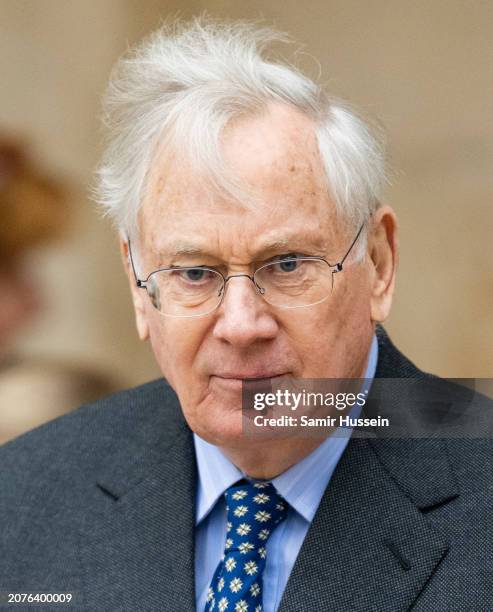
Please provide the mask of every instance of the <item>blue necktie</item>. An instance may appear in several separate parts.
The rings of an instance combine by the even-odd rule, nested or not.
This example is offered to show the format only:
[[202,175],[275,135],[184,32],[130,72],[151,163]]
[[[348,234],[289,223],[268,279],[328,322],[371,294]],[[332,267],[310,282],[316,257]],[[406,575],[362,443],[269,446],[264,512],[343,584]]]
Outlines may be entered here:
[[243,481],[225,490],[227,513],[227,531],[224,554],[216,569],[208,591],[205,612],[262,612],[262,576],[266,561],[266,544],[273,530],[286,516],[288,504],[277,492],[271,482],[253,483]]

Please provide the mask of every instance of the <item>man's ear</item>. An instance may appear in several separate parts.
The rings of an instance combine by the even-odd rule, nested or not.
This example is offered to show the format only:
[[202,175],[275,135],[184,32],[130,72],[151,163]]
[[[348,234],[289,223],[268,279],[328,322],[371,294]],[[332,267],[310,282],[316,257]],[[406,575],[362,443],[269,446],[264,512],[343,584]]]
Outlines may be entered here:
[[371,294],[370,298],[371,318],[373,322],[381,323],[388,317],[391,308],[394,290],[398,256],[397,217],[393,209],[386,205],[378,208],[373,218],[372,229],[369,238],[368,250],[371,268]]
[[131,264],[129,252],[128,239],[124,236],[120,236],[119,244],[123,265],[129,281],[134,307],[137,331],[140,340],[145,341],[149,338],[149,328],[147,318],[146,303],[146,289],[137,287],[135,274]]

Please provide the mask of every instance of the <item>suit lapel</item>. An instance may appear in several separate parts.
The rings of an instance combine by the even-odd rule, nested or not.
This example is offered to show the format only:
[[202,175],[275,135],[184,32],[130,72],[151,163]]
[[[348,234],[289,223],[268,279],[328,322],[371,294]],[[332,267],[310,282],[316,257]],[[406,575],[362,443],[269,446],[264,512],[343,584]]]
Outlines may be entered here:
[[[386,445],[384,440],[370,442],[363,439],[352,439],[333,476],[306,537],[290,577],[278,612],[293,612],[301,610],[340,610],[363,611],[387,609],[388,602],[392,601],[392,611],[408,610],[447,551],[449,545],[428,523],[413,501],[400,486],[405,479],[398,481],[392,477],[384,464],[377,457],[371,445]],[[441,503],[457,494],[453,487],[446,492],[442,486],[436,497]],[[416,450],[404,462],[400,477],[416,458]],[[427,480],[439,475],[434,471]],[[381,447],[381,455],[385,457],[386,451]],[[428,501],[434,500],[430,492]]]
[[196,474],[193,441],[189,430],[182,423],[171,444],[162,444],[130,465],[125,463],[125,470],[115,467],[100,475],[98,482],[96,512],[85,520],[80,536],[81,558],[85,576],[87,608],[101,610],[193,610],[195,606],[194,563],[195,486]]

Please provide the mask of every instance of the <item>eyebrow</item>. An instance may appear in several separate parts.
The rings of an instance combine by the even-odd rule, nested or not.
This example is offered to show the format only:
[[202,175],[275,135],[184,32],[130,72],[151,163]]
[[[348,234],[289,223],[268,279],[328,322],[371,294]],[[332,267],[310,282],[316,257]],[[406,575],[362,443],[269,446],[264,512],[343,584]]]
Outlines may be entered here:
[[[257,252],[258,255],[268,252],[277,251],[288,248],[292,250],[296,248],[306,249],[313,248],[323,248],[322,237],[316,238],[313,236],[303,240],[299,237],[293,236],[291,237],[281,237],[261,244]],[[176,258],[184,256],[207,256],[218,257],[213,252],[209,251],[204,244],[204,248],[196,244],[180,241],[171,242],[167,245],[163,245],[157,249],[158,255],[168,258]]]
[[158,249],[159,254],[168,256],[168,257],[191,256],[202,255],[206,254],[204,250],[196,245],[181,242],[177,243],[172,243],[167,247]]

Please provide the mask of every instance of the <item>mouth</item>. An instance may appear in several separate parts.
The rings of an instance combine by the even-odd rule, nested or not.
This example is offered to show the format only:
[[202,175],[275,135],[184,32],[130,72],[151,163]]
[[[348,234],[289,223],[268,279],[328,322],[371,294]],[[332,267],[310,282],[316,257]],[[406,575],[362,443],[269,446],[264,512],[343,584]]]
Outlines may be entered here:
[[230,379],[237,380],[249,381],[262,380],[266,380],[283,376],[286,376],[289,372],[276,370],[277,371],[269,370],[250,370],[250,371],[219,373],[211,375],[212,376],[228,380]]
[[267,373],[263,372],[258,372],[254,373],[239,373],[231,374],[211,375],[210,379],[212,383],[226,389],[235,390],[242,388],[243,383],[264,382],[279,378],[286,377],[288,372],[277,373],[271,372]]

